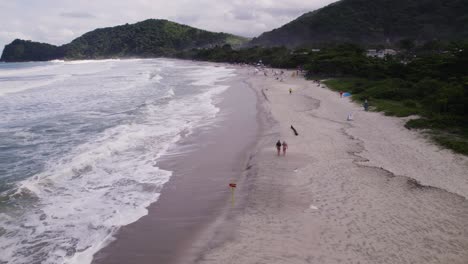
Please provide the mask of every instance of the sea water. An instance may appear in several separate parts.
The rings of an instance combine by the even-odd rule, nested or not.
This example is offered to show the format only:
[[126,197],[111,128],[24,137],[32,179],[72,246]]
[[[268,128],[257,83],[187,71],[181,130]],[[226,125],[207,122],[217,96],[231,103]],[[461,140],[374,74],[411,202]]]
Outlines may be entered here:
[[177,143],[181,134],[187,134],[195,128],[214,124],[219,109],[215,105],[214,98],[228,88],[218,83],[234,74],[232,69],[165,59],[141,60],[61,61],[34,63],[16,63],[0,64],[0,263],[91,263],[93,254],[110,242],[119,228],[135,221],[147,214],[147,207],[158,199],[162,186],[171,178],[171,172],[158,169],[158,159]]

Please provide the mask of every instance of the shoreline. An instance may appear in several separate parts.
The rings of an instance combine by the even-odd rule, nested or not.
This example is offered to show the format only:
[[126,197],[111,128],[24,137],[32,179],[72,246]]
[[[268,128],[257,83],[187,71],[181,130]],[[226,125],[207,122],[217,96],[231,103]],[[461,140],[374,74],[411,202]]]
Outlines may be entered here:
[[[237,157],[231,173],[237,177],[236,205],[231,209],[226,179],[221,184],[227,187],[211,186],[205,190],[219,191],[218,201],[210,201],[211,213],[191,222],[194,228],[184,235],[184,227],[177,227],[172,231],[164,230],[157,220],[169,212],[164,210],[157,216],[159,207],[169,209],[180,197],[179,184],[187,185],[186,174],[175,171],[174,176],[164,188],[160,200],[149,207],[150,214],[129,226],[123,227],[116,240],[97,254],[93,263],[191,263],[204,264],[227,263],[412,263],[446,263],[465,264],[468,258],[468,179],[464,179],[464,172],[468,167],[467,158],[439,148],[423,138],[418,132],[405,130],[400,118],[386,117],[380,113],[364,112],[355,104],[331,91],[300,78],[288,78],[283,83],[268,77],[250,75],[249,68],[237,68],[237,85],[244,85],[255,94],[257,133]],[[273,145],[277,139],[286,140],[290,148],[286,157],[276,157]],[[164,159],[162,169],[168,169],[180,160],[181,156]],[[299,130],[299,136],[293,136],[289,125],[293,125]],[[345,121],[350,110],[354,112],[354,121]],[[174,235],[182,242],[173,244],[170,236]],[[292,86],[294,91],[291,96],[287,92]],[[188,146],[194,142],[186,139]],[[196,216],[199,211],[188,215]]]
[[260,129],[257,120],[256,106],[257,102],[253,91],[243,83],[243,76],[238,74],[218,84],[231,86],[224,92],[215,98],[216,106],[221,109],[213,126],[196,128],[191,134],[183,136],[174,149],[170,149],[166,155],[161,157],[157,164],[161,169],[174,172],[169,181],[164,185],[159,200],[148,207],[148,214],[132,224],[120,228],[112,242],[94,255],[93,264],[118,263],[183,263],[192,262],[205,245],[193,246],[202,236],[211,236],[210,233],[219,222],[228,213],[231,204],[228,183],[240,179],[249,172],[248,163]]

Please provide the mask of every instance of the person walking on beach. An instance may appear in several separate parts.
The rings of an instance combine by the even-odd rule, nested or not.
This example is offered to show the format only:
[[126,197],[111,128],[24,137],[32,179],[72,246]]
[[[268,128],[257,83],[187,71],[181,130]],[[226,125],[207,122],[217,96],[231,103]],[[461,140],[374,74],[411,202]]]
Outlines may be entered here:
[[291,96],[292,92],[292,88],[289,89],[289,93]]
[[288,149],[288,143],[287,145],[286,141],[283,141],[282,145],[283,149],[283,156],[287,155],[286,154],[286,150]]
[[369,105],[368,101],[366,98],[363,105],[365,111],[368,111]]
[[277,155],[280,156],[281,147],[282,145],[280,140],[278,140],[276,144],[277,151]]

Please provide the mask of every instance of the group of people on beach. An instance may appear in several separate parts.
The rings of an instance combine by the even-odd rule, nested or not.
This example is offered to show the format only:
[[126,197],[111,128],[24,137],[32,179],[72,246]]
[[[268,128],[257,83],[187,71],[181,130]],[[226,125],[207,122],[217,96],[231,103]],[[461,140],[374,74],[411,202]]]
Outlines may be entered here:
[[277,151],[277,155],[280,156],[281,151],[281,147],[283,151],[283,156],[287,155],[286,154],[286,150],[288,149],[288,144],[284,140],[282,144],[280,140],[278,140],[276,144]]
[[285,79],[285,72],[286,71],[282,70],[277,71],[273,69],[272,68],[270,72],[269,69],[263,66],[261,67],[255,67],[253,74],[254,75],[261,74],[262,72],[264,76],[267,77],[271,76],[275,78],[277,80],[281,82],[283,82]]

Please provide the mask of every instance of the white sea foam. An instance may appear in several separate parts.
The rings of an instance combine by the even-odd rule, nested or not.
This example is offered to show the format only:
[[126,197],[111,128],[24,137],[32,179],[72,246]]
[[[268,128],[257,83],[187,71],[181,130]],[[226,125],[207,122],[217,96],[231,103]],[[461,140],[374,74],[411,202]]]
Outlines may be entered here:
[[20,76],[32,74],[40,74],[44,72],[51,71],[58,68],[62,67],[62,63],[43,63],[43,65],[37,66],[36,64],[30,63],[25,63],[21,65],[24,67],[12,67],[9,65],[11,64],[5,64],[6,66],[10,66],[10,67],[4,67],[0,68],[0,78],[2,78],[14,76]]
[[62,74],[64,75],[46,75],[37,77],[33,79],[20,78],[16,79],[12,79],[8,81],[2,81],[0,89],[0,96],[11,93],[15,93],[30,89],[37,88],[49,85],[53,83],[61,81],[69,77],[71,75]]
[[[60,82],[74,74],[82,75],[93,74],[111,69],[120,60],[98,60],[94,61],[72,61],[68,62],[60,61],[52,61],[38,65],[33,63],[26,63],[21,68],[0,68],[0,80],[1,84],[0,89],[0,96],[7,94],[20,92],[26,90],[38,88],[50,85],[56,82]],[[83,64],[92,64],[92,67],[83,67]]]
[[[72,113],[78,112],[89,117],[105,117],[102,113],[86,109],[96,109],[95,103],[88,100],[78,104],[67,100],[78,97],[80,93],[91,93],[93,97],[102,97],[109,88],[112,93],[125,95],[121,102],[129,101],[129,96],[138,96],[136,87],[148,87],[141,91],[148,92],[168,86],[161,98],[168,96],[169,101],[159,104],[152,104],[150,100],[138,108],[138,119],[130,120],[109,128],[74,147],[64,155],[48,160],[43,171],[30,178],[18,183],[18,191],[15,197],[27,196],[34,200],[33,206],[22,212],[16,212],[15,218],[8,214],[0,214],[0,229],[7,230],[0,241],[0,262],[13,263],[56,263],[83,264],[90,263],[94,254],[110,242],[119,227],[132,223],[147,214],[147,207],[158,199],[161,189],[171,176],[171,172],[162,170],[157,167],[158,158],[179,140],[181,133],[190,133],[195,127],[206,126],[216,121],[216,116],[219,110],[214,103],[215,97],[228,88],[216,83],[232,75],[233,71],[228,69],[205,66],[201,68],[182,62],[188,68],[176,78],[188,79],[187,85],[197,85],[190,96],[180,95],[172,85],[164,83],[164,75],[156,66],[161,64],[165,68],[180,64],[173,61],[155,60],[157,61],[134,61],[132,65],[142,69],[135,72],[150,73],[146,77],[130,76],[119,78],[102,86],[86,89],[86,82],[75,89],[53,89],[49,87],[43,92],[52,93],[65,103]],[[15,133],[16,138],[32,138],[38,135],[30,132],[19,131]],[[43,100],[34,95],[23,94],[25,100]],[[112,67],[117,67],[126,61],[119,62],[111,61]],[[100,65],[93,72],[101,71]],[[102,67],[109,69],[105,62]],[[74,104],[85,109],[75,108]],[[147,77],[155,74],[153,78]]]
[[[79,64],[98,63],[101,64],[101,63],[112,62],[117,62],[121,60],[119,59],[106,59],[104,60],[79,60],[69,61],[65,61],[65,64],[72,64],[70,65]],[[126,61],[131,61],[129,60],[128,60]]]
[[[227,78],[234,76],[233,71],[229,69],[222,67],[207,66],[208,70],[202,69],[197,70],[192,72],[188,75],[193,78],[194,81],[193,84],[196,85],[201,86],[208,85],[212,84],[216,82],[222,81]],[[220,78],[219,75],[220,75],[224,76]]]
[[173,89],[171,87],[168,91],[168,96],[172,97],[175,96],[175,93]]

